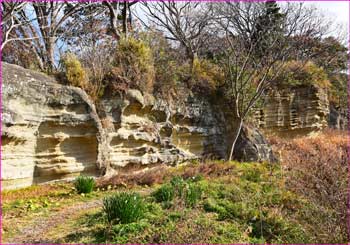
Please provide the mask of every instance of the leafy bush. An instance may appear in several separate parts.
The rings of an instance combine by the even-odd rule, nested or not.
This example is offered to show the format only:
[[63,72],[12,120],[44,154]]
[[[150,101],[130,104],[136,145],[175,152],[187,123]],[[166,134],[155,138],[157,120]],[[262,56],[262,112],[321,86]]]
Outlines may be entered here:
[[68,83],[73,86],[84,88],[87,86],[87,77],[86,72],[82,66],[79,60],[75,55],[71,53],[68,53],[63,57],[62,62],[63,68],[65,72],[65,77]]
[[305,64],[301,62],[295,61],[290,61],[283,65],[282,70],[279,74],[274,80],[277,86],[290,86],[311,85],[315,85],[319,86],[323,88],[329,88],[331,85],[328,79],[326,72],[321,68],[317,66],[312,62],[308,62]]
[[174,196],[174,188],[173,186],[168,184],[164,184],[159,188],[152,194],[155,198],[157,202],[169,202],[173,200]]
[[143,41],[137,40],[132,38],[121,39],[117,47],[115,58],[115,63],[114,67],[110,73],[109,80],[115,81],[115,89],[122,90],[132,88],[140,89],[141,91],[152,92],[153,88],[154,78],[155,74],[152,53],[150,49]]
[[219,85],[223,82],[224,78],[222,69],[219,66],[208,60],[202,59],[198,59],[198,58],[193,61],[191,79],[190,85],[193,89],[198,90],[201,92],[212,91],[214,91],[218,85]]
[[142,199],[139,194],[135,193],[130,193],[122,192],[106,198],[103,201],[103,209],[107,216],[108,223],[117,222],[123,224],[134,222],[143,217],[144,213],[144,204]]
[[347,143],[347,137],[342,132],[332,131],[328,131],[311,138],[305,137],[289,140],[274,137],[270,139],[274,150],[281,152],[281,159],[285,169],[287,170],[285,174],[286,178],[286,185],[288,189],[296,193],[305,197],[313,203],[314,207],[310,207],[303,216],[312,218],[309,222],[313,222],[315,227],[318,228],[313,231],[320,237],[320,233],[329,240],[322,240],[325,242],[332,240],[342,244],[350,239],[347,226],[347,221],[348,175],[349,167],[347,158],[349,149]]
[[189,184],[186,190],[185,200],[186,206],[193,207],[194,207],[201,198],[202,196],[202,190],[199,185],[193,184]]
[[75,180],[74,185],[75,183],[75,187],[78,193],[88,193],[92,192],[95,186],[95,182],[94,178],[86,176],[78,176]]

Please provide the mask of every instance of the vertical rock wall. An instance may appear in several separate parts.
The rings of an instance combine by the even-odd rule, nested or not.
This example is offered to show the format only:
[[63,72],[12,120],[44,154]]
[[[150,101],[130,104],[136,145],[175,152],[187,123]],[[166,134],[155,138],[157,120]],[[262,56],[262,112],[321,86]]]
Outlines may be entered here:
[[27,186],[33,184],[73,177],[81,173],[93,175],[98,174],[98,147],[100,138],[94,110],[84,98],[84,92],[79,89],[60,85],[50,78],[39,73],[27,70],[17,66],[3,63],[2,98],[2,114],[1,137],[2,141],[1,158],[2,187],[6,189]]
[[256,112],[256,120],[260,128],[262,128],[266,131],[284,136],[306,135],[325,128],[328,124],[329,104],[326,90],[313,86],[307,86],[299,87],[277,90],[273,90],[269,92],[265,99],[265,102],[261,109]]
[[[45,75],[16,66],[3,63],[2,100],[2,128],[1,137],[2,141],[1,158],[2,187],[6,189],[21,187],[33,184],[72,178],[81,174],[101,176],[140,170],[162,164],[174,165],[188,160],[202,158],[226,158],[231,146],[237,126],[230,108],[222,101],[210,101],[206,96],[190,95],[185,99],[171,102],[142,93],[137,90],[130,90],[124,95],[107,95],[99,100],[95,106],[81,89],[57,84],[55,80]],[[266,106],[257,114],[257,120],[263,129],[289,134],[293,132],[303,133],[318,130],[327,124],[328,104],[326,93],[314,87],[309,87],[283,91],[272,91],[266,102]],[[244,161],[257,161],[274,160],[270,147],[257,130],[244,127],[235,150],[235,157]]]
[[99,113],[107,134],[107,141],[110,148],[109,161],[112,169],[118,172],[139,169],[158,164],[174,164],[182,162],[186,160],[212,156],[225,157],[226,145],[224,134],[223,119],[219,111],[215,111],[208,101],[195,99],[195,97],[191,97],[182,104],[168,104],[165,100],[157,99],[149,95],[142,95],[140,91],[130,89],[124,97],[119,96],[109,97],[102,100],[99,107]]

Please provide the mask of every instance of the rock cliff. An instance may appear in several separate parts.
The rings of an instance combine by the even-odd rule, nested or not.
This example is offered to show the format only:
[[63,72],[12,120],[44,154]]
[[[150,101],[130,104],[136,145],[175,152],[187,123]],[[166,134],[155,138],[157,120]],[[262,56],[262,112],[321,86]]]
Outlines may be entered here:
[[[232,142],[236,124],[228,110],[223,108],[223,104],[212,101],[203,96],[190,95],[185,99],[171,102],[142,93],[137,90],[130,90],[124,95],[114,94],[101,98],[95,107],[85,92],[78,88],[61,85],[48,76],[13,65],[3,63],[2,100],[2,125],[1,129],[2,151],[1,179],[3,188],[8,189],[26,186],[33,184],[72,178],[80,174],[100,176],[136,171],[163,164],[174,165],[188,160],[200,158],[226,158]],[[273,159],[271,149],[256,130],[243,130],[235,154],[240,159],[246,161],[268,161]]]
[[27,70],[17,66],[3,63],[2,68],[2,119],[1,130],[2,150],[1,158],[2,184],[3,188],[15,188],[48,181],[72,177],[80,173],[96,175],[98,171],[97,166],[102,163],[102,150],[99,154],[98,147],[102,144],[100,126],[94,106],[83,91],[77,88],[59,85],[53,79],[36,72]]
[[267,132],[285,136],[293,137],[297,135],[305,135],[313,133],[327,127],[329,115],[329,104],[326,90],[313,86],[302,86],[285,89],[275,89],[270,91],[265,98],[264,104],[261,109],[257,111],[255,116],[257,124]]
[[136,90],[129,90],[125,96],[114,96],[102,99],[99,105],[99,114],[105,128],[110,150],[108,161],[112,169],[119,172],[141,169],[152,165],[165,163],[170,164],[174,164],[192,159],[215,156],[215,157],[224,158],[227,150],[226,145],[224,115],[220,110],[216,110],[207,100],[196,97],[190,97],[182,103],[177,103],[171,104],[164,100],[148,95],[142,95],[140,91]]

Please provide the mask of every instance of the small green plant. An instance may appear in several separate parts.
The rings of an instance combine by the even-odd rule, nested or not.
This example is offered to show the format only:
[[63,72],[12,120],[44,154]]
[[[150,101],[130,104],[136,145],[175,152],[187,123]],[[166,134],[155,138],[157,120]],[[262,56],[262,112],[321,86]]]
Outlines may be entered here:
[[171,202],[174,198],[174,188],[173,186],[168,184],[164,184],[154,192],[153,193],[152,195],[154,196],[157,202]]
[[183,178],[179,176],[175,176],[171,179],[170,183],[173,187],[176,195],[179,195],[177,196],[182,197],[183,195],[184,190],[187,184],[183,179]]
[[143,217],[145,209],[144,203],[140,195],[136,193],[132,193],[122,192],[106,198],[103,201],[103,209],[107,216],[108,223],[118,222],[116,223],[127,224],[136,221]]
[[163,208],[169,208],[174,205],[174,201],[175,199],[176,206],[184,204],[188,207],[194,207],[201,198],[203,190],[197,183],[189,182],[185,181],[181,176],[176,176],[171,179],[170,183],[163,185],[159,188],[151,195],[155,198],[157,202],[163,202]]
[[70,85],[79,87],[84,88],[86,87],[87,83],[87,77],[86,72],[82,66],[79,60],[74,54],[70,53],[68,53],[63,57],[62,61],[63,67],[65,71],[66,80]]
[[119,42],[116,52],[115,59],[115,65],[111,72],[111,79],[116,79],[120,83],[125,81],[128,88],[134,88],[139,89],[142,91],[152,92],[155,74],[154,62],[152,52],[151,50],[145,42],[132,38],[122,38]]
[[95,186],[95,181],[93,177],[83,176],[78,176],[75,180],[74,184],[76,189],[79,194],[84,193],[88,193],[92,192]]
[[193,184],[189,184],[187,188],[186,189],[185,202],[186,206],[193,207],[197,204],[198,200],[200,200],[202,195],[202,190],[200,186]]

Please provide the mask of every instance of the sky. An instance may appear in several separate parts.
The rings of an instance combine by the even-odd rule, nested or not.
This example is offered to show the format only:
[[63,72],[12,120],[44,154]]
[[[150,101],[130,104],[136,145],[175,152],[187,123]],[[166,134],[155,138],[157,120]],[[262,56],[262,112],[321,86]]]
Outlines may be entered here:
[[335,18],[337,22],[343,23],[344,24],[349,25],[349,2],[347,1],[318,1],[316,2],[308,2],[305,4],[311,5],[313,4],[323,10],[324,10],[326,15]]
[[[340,33],[344,34],[340,36],[342,36],[343,44],[346,45],[349,43],[349,39],[350,37],[349,32],[350,28],[349,19],[349,1],[312,1],[308,2],[305,2],[306,5],[314,5],[323,12],[324,15],[328,17],[332,20],[334,20],[334,26],[337,26],[337,24],[341,24],[342,26],[341,30],[344,30]],[[335,33],[333,35],[337,36],[339,35]]]
[[335,19],[336,22],[341,23],[347,26],[348,28],[349,24],[349,1],[343,1],[345,0],[341,1],[305,1],[306,6],[307,5],[314,5],[324,11],[325,14],[330,17]]

